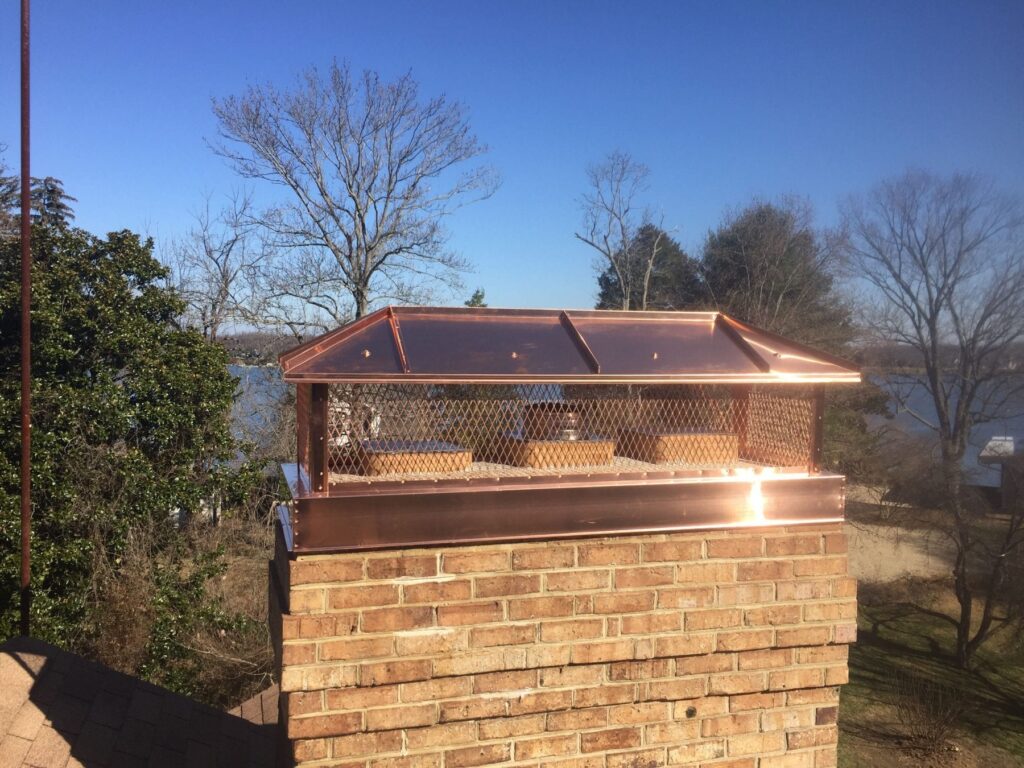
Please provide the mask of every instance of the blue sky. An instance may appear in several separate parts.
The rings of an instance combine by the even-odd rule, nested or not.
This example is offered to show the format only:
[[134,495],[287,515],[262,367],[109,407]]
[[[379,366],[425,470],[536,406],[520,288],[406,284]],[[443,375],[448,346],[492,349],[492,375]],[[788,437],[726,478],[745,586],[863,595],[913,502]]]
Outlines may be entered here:
[[[304,67],[346,58],[355,69],[374,68],[390,78],[410,68],[426,95],[442,93],[463,102],[504,183],[494,198],[461,211],[450,223],[452,246],[477,266],[466,287],[483,286],[493,306],[590,306],[596,294],[592,255],[574,239],[586,164],[619,147],[651,167],[651,188],[646,200],[687,248],[694,249],[725,212],[758,197],[798,194],[812,200],[824,225],[835,221],[837,201],[909,166],[990,173],[1008,190],[1024,194],[1024,2],[1011,2],[461,2],[81,2],[35,2],[33,12],[33,175],[58,175],[76,198],[79,225],[96,232],[128,227],[164,241],[183,233],[205,193],[226,194],[239,182],[203,141],[215,134],[210,98],[238,93],[250,82],[286,84]],[[0,133],[9,166],[17,167],[18,9],[13,1],[3,8]]]

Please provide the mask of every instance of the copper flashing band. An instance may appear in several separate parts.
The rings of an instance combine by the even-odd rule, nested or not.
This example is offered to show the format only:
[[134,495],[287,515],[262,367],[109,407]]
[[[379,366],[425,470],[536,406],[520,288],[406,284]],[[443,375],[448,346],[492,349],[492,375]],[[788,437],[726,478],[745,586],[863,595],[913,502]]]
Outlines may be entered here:
[[707,529],[775,526],[842,521],[845,479],[836,475],[800,476],[761,476],[640,481],[560,487],[556,485],[482,487],[473,492],[446,489],[435,493],[316,494],[295,500],[290,520],[294,553],[331,552],[557,539]]
[[399,322],[392,307],[388,307],[388,318],[390,327],[395,345],[403,371],[406,374],[410,373],[410,369],[401,336]]
[[733,342],[754,364],[760,371],[765,372],[771,371],[771,367],[769,363],[755,351],[735,328],[724,315],[718,315],[715,320],[716,326],[720,328]]

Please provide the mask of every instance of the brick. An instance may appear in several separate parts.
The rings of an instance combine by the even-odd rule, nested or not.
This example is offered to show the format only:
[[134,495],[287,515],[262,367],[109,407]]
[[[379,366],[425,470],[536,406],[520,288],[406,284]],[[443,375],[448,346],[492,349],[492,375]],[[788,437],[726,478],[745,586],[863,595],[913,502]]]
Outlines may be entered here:
[[830,590],[832,597],[839,598],[845,597],[854,598],[857,596],[857,583],[856,579],[850,578],[831,579]]
[[489,552],[451,553],[442,556],[442,570],[446,573],[486,573],[510,570],[511,557],[508,551]]
[[438,713],[435,703],[366,710],[365,715],[366,729],[370,731],[378,731],[420,727],[432,725],[438,722]]
[[775,595],[775,589],[774,584],[752,584],[724,585],[717,588],[717,605],[721,607],[754,605],[755,606],[774,601]]
[[682,612],[671,612],[669,613],[652,613],[624,616],[620,622],[621,633],[625,635],[634,634],[657,634],[665,632],[676,632],[680,630],[682,625]]
[[654,766],[664,765],[665,759],[665,750],[661,748],[649,748],[647,749],[607,755],[606,768],[650,768]]
[[708,558],[729,558],[760,557],[763,552],[763,539],[759,537],[746,537],[730,536],[729,538],[708,540],[706,546]]
[[476,724],[471,722],[459,722],[438,725],[425,728],[417,728],[406,731],[407,748],[415,750],[441,746],[445,747],[453,745],[473,743],[476,739]]
[[728,713],[730,696],[717,695],[715,696],[707,696],[696,699],[674,702],[673,707],[673,718],[678,721],[699,719]]
[[615,569],[614,574],[615,589],[627,589],[640,587],[659,586],[674,584],[675,573],[672,565],[649,567]]
[[827,580],[803,580],[799,581],[782,581],[775,586],[778,601],[809,600],[828,599],[831,595],[831,583]]
[[574,705],[579,708],[607,706],[611,704],[628,703],[635,701],[636,697],[636,686],[631,684],[620,684],[616,685],[603,685],[587,688],[580,688],[573,692]]
[[600,544],[584,545],[579,545],[577,561],[579,566],[624,565],[638,564],[640,559],[640,544],[623,544],[601,543]]
[[580,591],[608,589],[611,581],[611,571],[604,569],[592,570],[561,571],[545,574],[545,585],[548,592]]
[[838,704],[839,698],[839,689],[835,687],[824,688],[797,690],[790,691],[786,693],[786,702],[788,706],[798,706],[808,704],[829,704],[834,705]]
[[500,698],[483,698],[477,697],[475,698],[444,702],[440,702],[439,722],[448,722],[468,720],[476,720],[497,717],[505,717],[508,713],[508,701]]
[[737,657],[738,669],[745,671],[785,667],[793,664],[793,651],[786,649],[775,649],[771,650],[756,650],[739,653]]
[[400,699],[404,702],[411,702],[430,701],[465,696],[472,692],[473,680],[469,677],[451,677],[403,684],[400,689]]
[[314,713],[321,712],[323,708],[323,697],[321,691],[317,691],[305,692],[300,691],[296,692],[280,694],[284,697],[284,705],[289,716],[295,716]]
[[766,556],[787,556],[820,554],[822,550],[822,537],[816,534],[798,535],[789,534],[781,537],[766,538]]
[[437,624],[444,626],[457,626],[501,621],[503,617],[503,611],[502,604],[497,601],[483,602],[459,603],[451,605],[438,606],[436,610],[437,614]]
[[475,628],[471,629],[469,637],[469,645],[476,647],[488,647],[532,643],[536,640],[537,624],[531,624],[510,625],[494,627]]
[[391,661],[371,664],[365,664],[360,667],[360,685],[379,685],[414,681],[428,679],[431,675],[431,661]]
[[710,737],[756,732],[759,728],[759,718],[757,714],[736,714],[704,719],[701,723],[701,736]]
[[571,662],[575,664],[587,664],[630,659],[634,657],[635,645],[633,640],[612,640],[603,642],[583,643],[572,646],[571,657]]
[[721,673],[712,675],[709,679],[709,694],[724,694],[729,695],[736,694],[760,692],[765,690],[765,675],[761,673]]
[[670,705],[662,702],[640,702],[609,707],[608,716],[610,725],[632,725],[653,723],[668,720],[671,716]]
[[824,683],[824,671],[819,668],[802,668],[796,669],[773,671],[769,673],[768,686],[769,690],[786,690],[798,688],[812,688],[821,687]]
[[541,586],[540,576],[518,574],[487,577],[479,577],[474,579],[474,595],[479,598],[527,594],[540,592]]
[[805,708],[784,707],[784,708],[763,712],[761,718],[761,730],[765,732],[791,730],[797,728],[805,728],[813,725],[813,711]]
[[372,707],[377,707],[395,704],[399,703],[399,691],[398,686],[382,686],[378,687],[330,689],[324,692],[327,711],[357,711]]
[[754,755],[761,756],[767,753],[784,750],[786,742],[784,734],[780,732],[773,732],[769,733],[739,734],[729,738],[729,752],[730,756]]
[[291,563],[289,578],[292,585],[317,584],[358,581],[363,578],[363,563],[362,558],[354,559],[345,559],[337,557],[329,557],[321,560],[297,560]]
[[766,649],[772,647],[774,632],[770,629],[755,630],[744,630],[732,632],[718,632],[716,639],[716,649],[720,652],[730,652],[757,649]]
[[759,561],[741,562],[737,564],[737,581],[776,581],[793,578],[794,572],[793,560],[757,560]]
[[670,659],[659,658],[649,660],[616,662],[608,665],[608,679],[613,681],[620,680],[644,680],[671,676],[672,670]]
[[395,633],[396,652],[399,656],[442,655],[466,650],[468,646],[468,633],[463,630],[439,627],[419,630],[404,631]]
[[828,745],[837,743],[838,733],[836,726],[825,726],[790,732],[786,734],[787,749],[796,750]]
[[595,595],[593,609],[595,613],[603,614],[620,613],[632,613],[653,610],[657,594],[653,591],[638,591],[634,592],[599,594]]
[[401,584],[402,598],[403,603],[435,603],[470,599],[472,592],[472,582],[467,579],[419,583]]
[[291,614],[324,613],[325,599],[326,593],[324,589],[293,589],[290,594],[289,599],[289,609]]
[[[811,664],[819,664],[833,662],[840,662],[844,667],[848,660],[850,651],[848,646],[844,644],[816,647],[796,648],[796,659],[798,663]],[[835,632],[838,636],[838,627]]]
[[557,645],[537,645],[526,649],[526,666],[540,668],[569,665],[571,658],[571,644],[559,644]]
[[570,755],[577,752],[577,737],[573,735],[559,735],[532,739],[516,740],[514,747],[514,754],[517,761],[541,758],[545,757]]
[[502,648],[490,648],[467,653],[436,658],[432,661],[433,677],[440,677],[484,673],[507,669],[510,666]]
[[675,701],[683,699],[696,698],[702,696],[706,693],[706,681],[702,678],[688,678],[682,679],[656,681],[648,683],[645,687],[644,698],[650,701],[662,700],[669,701]]
[[773,626],[799,623],[801,614],[800,605],[773,605],[765,607],[748,609],[744,610],[744,623],[749,626]]
[[[369,768],[441,768],[442,754],[424,754],[405,757],[392,757],[370,761]],[[350,763],[337,765],[332,763],[330,768],[365,768],[362,762],[354,764]]]
[[540,669],[540,687],[553,688],[579,687],[601,683],[605,680],[605,668],[601,665],[590,665],[586,666],[565,666]]
[[444,765],[448,768],[466,768],[470,766],[486,765],[505,762],[511,759],[511,744],[501,744],[481,745],[455,750],[449,750],[444,753]]
[[287,726],[287,734],[290,739],[320,738],[345,735],[362,731],[362,714],[358,712],[353,713],[337,713],[302,717],[289,719]]
[[831,632],[829,626],[814,626],[795,629],[778,629],[776,635],[776,646],[783,647],[823,645],[829,642]]
[[815,725],[821,725],[834,724],[837,722],[838,714],[838,707],[827,707],[817,708],[815,711]]
[[538,670],[532,670],[506,671],[486,674],[476,675],[474,679],[473,688],[473,693],[486,693],[527,689],[536,687],[538,683]]
[[482,720],[473,725],[478,728],[479,739],[483,741],[535,734],[545,732],[546,714],[531,714],[516,717]]
[[687,658],[680,658],[676,660],[676,674],[680,676],[703,674],[726,671],[732,671],[735,667],[735,658],[733,654],[715,653],[704,655],[694,656]]
[[694,608],[710,606],[715,603],[715,592],[712,586],[696,587],[673,589],[658,589],[657,594],[657,607],[664,609],[673,608]]
[[315,663],[316,659],[317,648],[315,643],[285,643],[282,647],[282,663],[288,665],[297,665]]
[[751,710],[762,710],[771,709],[783,706],[785,701],[783,693],[754,693],[750,694],[733,696],[729,697],[729,708],[731,712],[739,712]]
[[560,568],[571,568],[575,562],[575,548],[570,545],[546,545],[540,548],[532,549],[522,549],[514,551],[512,555],[512,570],[538,570]]
[[815,761],[813,753],[807,752],[802,753],[794,753],[782,755],[768,756],[761,757],[759,763],[759,768],[815,768]]
[[546,730],[551,731],[579,731],[606,727],[608,723],[608,712],[606,708],[593,708],[573,709],[566,711],[549,713],[546,717]]
[[736,564],[729,562],[716,562],[714,563],[695,563],[676,566],[676,583],[681,584],[699,584],[707,583],[716,584],[736,582]]
[[534,693],[523,695],[509,702],[509,714],[513,716],[569,709],[572,705],[573,692],[565,690]]
[[832,534],[826,534],[824,538],[824,550],[826,554],[844,554],[848,552],[848,540],[845,533],[834,533]]
[[713,739],[675,747],[668,749],[668,761],[670,765],[690,766],[695,764],[720,758],[726,756],[726,741],[722,739]]
[[[303,670],[294,670],[303,674],[302,683],[304,690],[320,690],[324,689],[351,686],[356,684],[359,671],[358,667],[354,665],[346,665],[332,664],[325,666],[320,666]],[[282,690],[286,690],[282,683]]]
[[368,559],[366,565],[368,579],[377,579],[422,578],[438,575],[437,556],[432,555],[428,556],[400,556]]
[[701,610],[687,611],[685,615],[685,627],[687,631],[697,631],[707,629],[714,629],[741,626],[743,615],[740,609],[710,609]]
[[429,606],[415,606],[411,607],[388,608],[363,611],[361,619],[361,628],[363,632],[391,632],[432,626],[434,622],[434,609]]
[[397,604],[399,600],[399,594],[398,587],[393,584],[376,584],[372,585],[343,587],[329,590],[328,597],[328,603],[331,610],[341,610],[353,608],[374,607]]
[[695,719],[681,721],[658,723],[647,726],[644,730],[645,744],[672,744],[696,740],[700,734],[700,721]]
[[326,661],[360,659],[387,657],[393,654],[394,641],[392,637],[379,637],[377,638],[359,638],[328,641],[320,644],[320,659]]
[[[347,758],[383,754],[400,751],[402,747],[402,735],[400,731],[391,732],[363,733],[331,739],[331,755],[335,758]],[[312,757],[307,757],[303,759],[317,759]],[[317,757],[328,757],[324,754]]]
[[509,619],[514,621],[541,618],[571,616],[574,611],[574,601],[572,596],[560,596],[556,597],[524,598],[508,601]]
[[846,685],[849,681],[849,668],[844,664],[840,666],[834,666],[826,668],[825,673],[825,684],[829,686],[838,685]]
[[298,762],[322,759],[327,758],[331,743],[330,739],[306,739],[304,740],[292,740],[292,745],[293,757]]
[[857,636],[857,624],[843,624],[837,625],[834,629],[834,642],[839,643],[846,643],[848,644],[856,642]]
[[793,561],[794,574],[798,577],[805,576],[838,575],[846,575],[848,568],[846,556],[837,556],[835,557],[809,558],[805,559],[801,558]]
[[623,749],[640,746],[642,737],[641,730],[637,728],[618,728],[580,734],[581,752],[593,752]]
[[837,622],[844,620],[856,620],[857,612],[857,604],[852,601],[844,601],[840,602],[820,603],[808,603],[803,606],[803,619],[808,622],[827,621]]
[[713,651],[714,641],[714,635],[710,633],[703,634],[684,634],[655,638],[655,655],[659,657],[672,656],[689,656],[707,653]]
[[702,559],[702,542],[698,540],[690,540],[688,541],[677,541],[646,543],[642,545],[642,558],[644,562],[678,562]]
[[541,641],[546,642],[559,642],[583,639],[601,638],[604,633],[604,621],[600,619],[575,619],[575,620],[544,622],[540,624]]

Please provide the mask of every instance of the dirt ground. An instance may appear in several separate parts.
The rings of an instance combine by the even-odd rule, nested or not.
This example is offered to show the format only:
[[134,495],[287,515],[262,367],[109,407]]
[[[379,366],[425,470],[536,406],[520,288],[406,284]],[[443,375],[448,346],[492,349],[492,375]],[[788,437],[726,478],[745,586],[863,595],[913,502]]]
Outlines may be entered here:
[[862,582],[881,582],[894,581],[908,576],[918,579],[929,579],[948,575],[953,554],[951,542],[938,534],[927,531],[858,522],[847,522],[845,528],[849,538],[850,574]]

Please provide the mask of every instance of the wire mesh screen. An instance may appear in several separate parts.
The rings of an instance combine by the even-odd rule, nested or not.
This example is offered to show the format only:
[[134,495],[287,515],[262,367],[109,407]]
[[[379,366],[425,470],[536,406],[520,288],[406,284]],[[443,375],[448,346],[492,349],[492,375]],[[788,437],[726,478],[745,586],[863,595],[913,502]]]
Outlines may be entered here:
[[328,464],[334,481],[443,476],[494,476],[607,471],[648,471],[654,468],[729,468],[747,464],[778,466],[808,465],[812,402],[806,397],[777,395],[747,388],[718,386],[480,385],[331,385],[327,413]]

